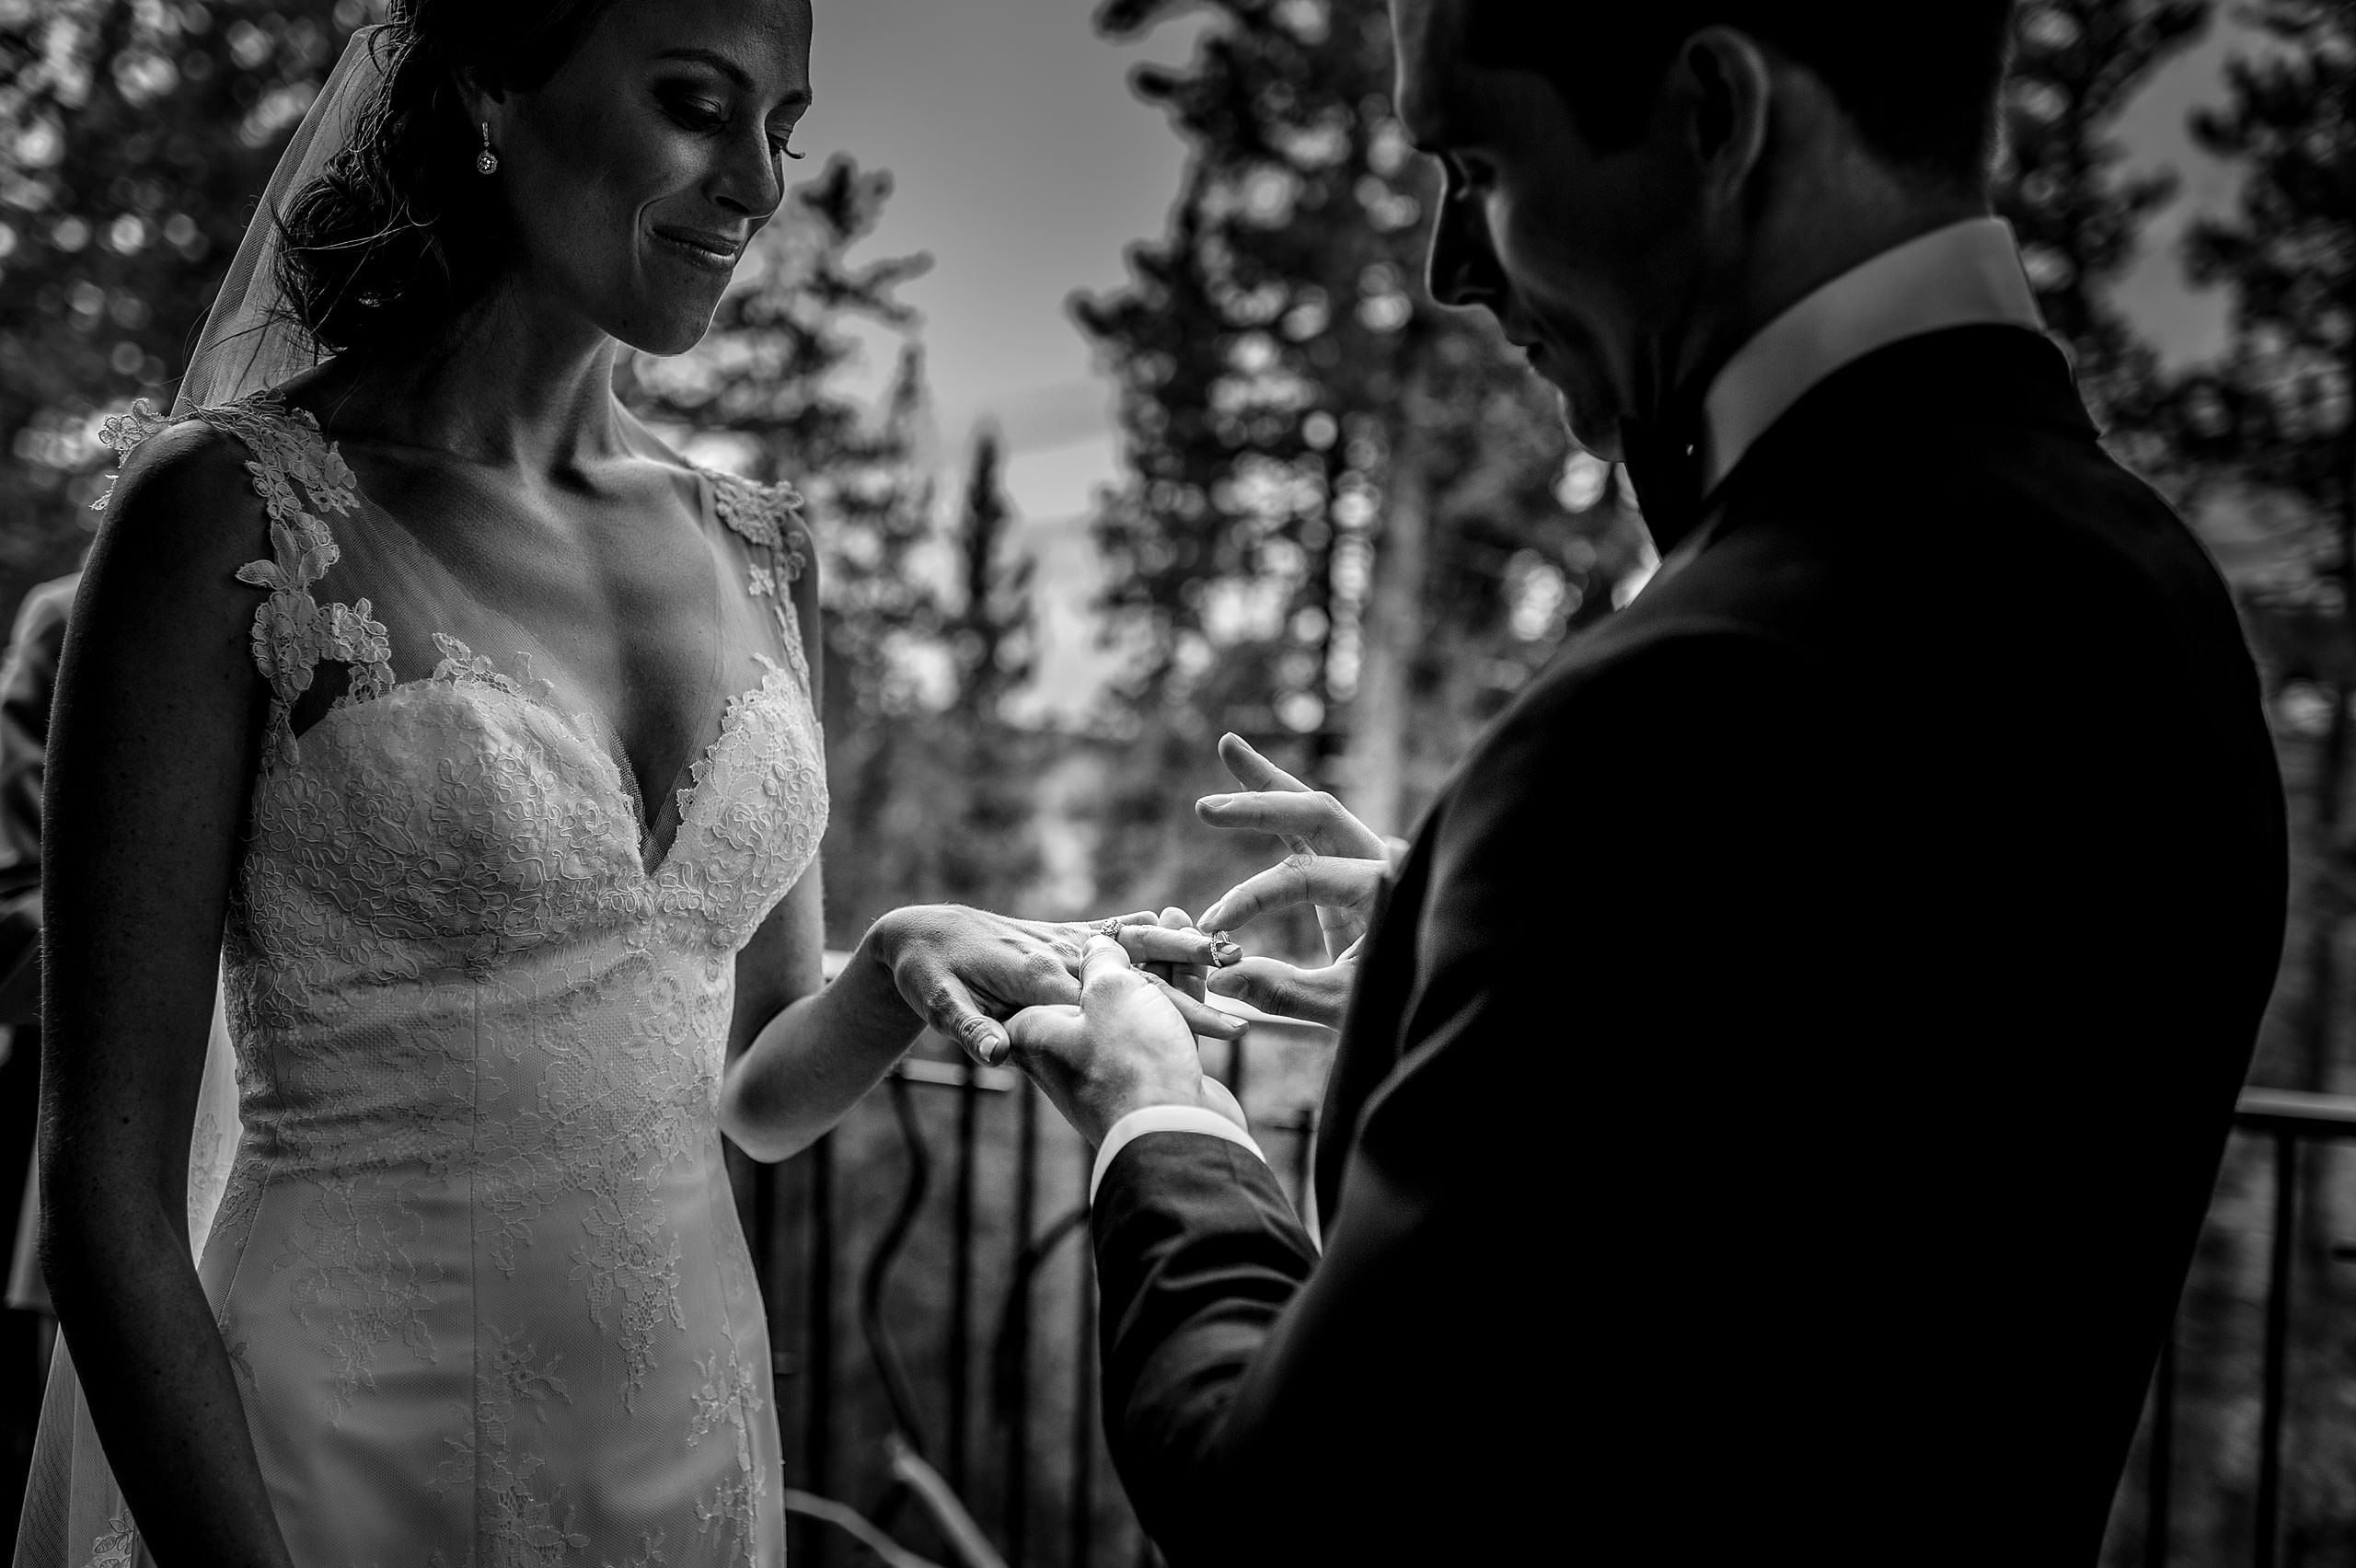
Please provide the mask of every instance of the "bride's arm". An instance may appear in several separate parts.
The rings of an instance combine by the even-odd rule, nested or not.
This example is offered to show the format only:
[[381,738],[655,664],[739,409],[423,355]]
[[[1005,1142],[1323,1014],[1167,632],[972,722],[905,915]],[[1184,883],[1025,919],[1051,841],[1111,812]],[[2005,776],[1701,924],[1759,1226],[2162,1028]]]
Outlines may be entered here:
[[[720,1113],[722,1131],[753,1158],[771,1161],[787,1158],[821,1137],[868,1091],[915,1039],[924,1021],[901,1000],[885,970],[880,988],[872,964],[853,961],[842,983],[829,988],[824,974],[824,902],[821,866],[815,861],[736,957],[736,996]],[[789,576],[813,702],[823,700],[825,651],[817,553],[806,538],[800,542],[803,569]]]
[[234,580],[237,567],[262,552],[259,507],[237,451],[197,426],[158,435],[126,473],[79,590],[57,686],[44,806],[46,948],[41,1158],[43,1269],[107,1457],[151,1552],[160,1563],[279,1568],[290,1562],[256,1458],[230,1362],[191,1261],[185,1207],[189,1147],[214,1001],[221,933],[267,705],[248,646],[258,595]]
[[730,1138],[757,1160],[781,1160],[807,1147],[832,1127],[884,1075],[918,1035],[923,1023],[900,997],[884,971],[879,987],[872,964],[855,958],[833,987],[823,981],[823,898],[819,868],[814,864],[739,959],[740,988],[770,989],[772,1006],[738,1007],[737,1026],[743,1045],[733,1053],[722,1090],[720,1123]]
[[[814,863],[738,957],[737,1000],[720,1111],[722,1130],[745,1152],[766,1162],[787,1159],[821,1137],[874,1087],[928,1024],[985,1061],[1001,1060],[1010,1046],[1000,1019],[1034,1005],[1078,1001],[1080,957],[1089,926],[1025,921],[956,905],[911,906],[891,911],[870,927],[844,970],[830,985],[823,979],[824,917],[820,870]],[[1124,943],[1138,961],[1207,965],[1214,961],[1212,939],[1200,932],[1160,929],[1150,913],[1133,916]],[[814,693],[825,690],[817,564],[814,559],[794,582],[796,606]],[[1230,1039],[1243,1024],[1193,997],[1172,997],[1198,1033]]]
[[[889,912],[870,927],[840,974],[821,988],[815,984],[822,927],[818,874],[814,866],[739,960],[740,986],[759,984],[755,970],[791,976],[778,986],[780,1009],[755,1026],[764,1010],[741,990],[736,1029],[749,1038],[729,1065],[721,1101],[721,1127],[745,1153],[767,1162],[789,1158],[825,1134],[876,1083],[928,1024],[986,1062],[1002,1059],[1008,1048],[1007,1030],[998,1020],[1034,1006],[1079,1000],[1078,961],[1091,927],[1026,921],[958,905],[911,905]],[[1143,962],[1208,964],[1213,940],[1199,931],[1161,929],[1138,915],[1123,941]],[[1172,1000],[1197,1032],[1231,1039],[1244,1025],[1199,1001],[1172,991]]]

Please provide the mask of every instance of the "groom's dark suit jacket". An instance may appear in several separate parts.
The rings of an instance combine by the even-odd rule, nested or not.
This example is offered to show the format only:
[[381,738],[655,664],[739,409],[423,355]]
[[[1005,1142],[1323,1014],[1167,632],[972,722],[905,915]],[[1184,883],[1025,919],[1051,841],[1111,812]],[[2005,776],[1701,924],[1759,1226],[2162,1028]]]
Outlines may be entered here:
[[2225,588],[2184,525],[2100,448],[2058,350],[2023,329],[1974,326],[1902,340],[1832,375],[1762,436],[1699,516],[1698,555],[1563,652],[1490,731],[1426,822],[1373,932],[1326,1100],[1317,1164],[1321,1260],[1268,1170],[1240,1147],[1195,1134],[1148,1134],[1110,1165],[1094,1210],[1109,1441],[1139,1515],[1174,1563],[1739,1562],[2090,1564],[2196,1237],[2280,952],[2285,856],[2280,786],[2253,671]]

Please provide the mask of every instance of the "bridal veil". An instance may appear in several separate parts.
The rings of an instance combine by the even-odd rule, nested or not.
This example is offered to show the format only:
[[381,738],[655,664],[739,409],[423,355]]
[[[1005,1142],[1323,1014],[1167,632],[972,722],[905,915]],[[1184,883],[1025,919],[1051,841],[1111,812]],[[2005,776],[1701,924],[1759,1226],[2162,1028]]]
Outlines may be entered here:
[[[317,348],[287,310],[277,275],[281,241],[277,219],[294,195],[319,175],[381,103],[381,85],[392,67],[398,34],[387,27],[370,27],[355,32],[277,165],[208,315],[174,404],[173,414],[224,404],[285,381],[317,363]],[[148,1562],[96,1435],[65,1341],[61,1335],[51,1366],[14,1557],[14,1568],[130,1568]],[[217,992],[190,1153],[188,1221],[191,1251],[201,1258],[233,1162],[240,1128],[235,1064]]]

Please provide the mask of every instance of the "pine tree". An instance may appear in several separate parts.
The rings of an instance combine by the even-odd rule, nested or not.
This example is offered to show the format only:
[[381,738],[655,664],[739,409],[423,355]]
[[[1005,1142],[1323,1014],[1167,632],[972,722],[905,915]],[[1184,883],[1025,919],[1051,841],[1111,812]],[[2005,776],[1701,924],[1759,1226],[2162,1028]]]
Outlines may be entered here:
[[2169,390],[2151,345],[2135,333],[2108,295],[2136,255],[2137,238],[2150,214],[2174,196],[2177,181],[2165,171],[2127,179],[2118,170],[2124,150],[2114,137],[2119,114],[2160,64],[2195,40],[2211,18],[2211,0],[2034,0],[2015,14],[2015,57],[2004,97],[2004,146],[1996,190],[1997,210],[2012,223],[2048,328],[2071,346],[2078,384],[2115,454],[2153,478],[2165,478],[2170,469],[2165,412]]
[[12,605],[30,582],[68,569],[83,546],[106,459],[97,427],[139,395],[167,404],[197,328],[283,145],[355,28],[383,16],[384,0],[0,0],[0,435],[17,460],[0,468],[0,605]]
[[[2195,133],[2213,152],[2238,161],[2245,175],[2236,213],[2198,226],[2189,248],[2196,277],[2231,288],[2234,338],[2224,363],[2190,379],[2170,405],[2170,437],[2215,511],[2266,545],[2260,569],[2242,571],[2242,598],[2274,709],[2292,822],[2292,888],[2284,975],[2252,1077],[2269,1085],[2346,1092],[2351,1080],[2344,950],[2356,861],[2347,833],[2351,702],[2356,702],[2356,433],[2350,431],[2350,391],[2356,385],[2356,10],[2330,0],[2259,0],[2244,11],[2258,47],[2228,65],[2226,107],[2196,118]],[[2320,1159],[2305,1161],[2290,1355],[2298,1368],[2286,1440],[2284,1561],[2330,1561],[2356,1551],[2356,1441],[2345,1414],[2356,1393],[2356,1334],[2350,1333],[2350,1285],[2334,1250],[2351,1220],[2346,1195]],[[2250,1233],[2205,1260],[2193,1289],[2207,1321],[2202,1349],[2213,1358],[2235,1346],[2225,1324],[2249,1322],[2246,1261],[2258,1256],[2264,1238]],[[2193,1527],[2237,1550],[2241,1508],[2211,1503]],[[2268,1192],[2272,1173],[2248,1157],[2228,1163],[2226,1191]],[[2247,1387],[2223,1368],[2198,1394],[2220,1412]],[[2246,1474],[2218,1460],[2210,1491],[2232,1496],[2251,1485]]]
[[1035,622],[1030,596],[1036,559],[1024,554],[1010,563],[1002,559],[1015,517],[1004,490],[1002,441],[996,429],[985,427],[976,438],[958,540],[964,605],[949,627],[959,678],[958,709],[1001,721],[1004,698],[1028,683],[1035,670]]
[[[952,539],[957,591],[926,632],[922,646],[941,677],[868,726],[852,793],[837,793],[844,831],[829,894],[849,931],[899,904],[945,901],[1031,915],[1040,864],[1036,787],[1041,771],[1064,749],[1060,736],[1026,730],[1011,717],[1007,701],[1030,677],[1034,642],[1029,591],[1035,562],[1008,549],[1014,516],[1001,488],[999,441],[987,431],[976,444],[962,513]],[[895,651],[904,659],[914,651],[906,640]]]
[[[1575,621],[1610,611],[1613,585],[1640,568],[1648,547],[1604,466],[1574,458],[1553,404],[1485,318],[1436,308],[1417,285],[1437,181],[1392,114],[1390,23],[1380,0],[1218,0],[1196,57],[1185,69],[1140,72],[1139,95],[1167,110],[1192,155],[1168,235],[1131,250],[1128,286],[1075,306],[1118,384],[1132,475],[1099,515],[1114,636],[1138,654],[1118,715],[1131,748],[1103,825],[1102,859],[1118,886],[1216,894],[1256,853],[1247,845],[1207,848],[1183,800],[1222,782],[1210,746],[1220,729],[1237,729],[1391,831],[1404,831],[1471,736]],[[1115,37],[1142,32],[1182,7],[1178,0],[1107,0],[1098,24]]]
[[975,443],[956,548],[964,601],[947,628],[957,689],[947,711],[927,726],[933,740],[934,778],[899,781],[952,808],[931,825],[943,858],[932,897],[1026,913],[1039,866],[1034,786],[1043,764],[1060,748],[1057,736],[1026,732],[1011,718],[1007,699],[1029,681],[1035,666],[1035,629],[1031,594],[1036,559],[1009,550],[1015,516],[1003,490],[1001,444],[995,430],[985,429]]

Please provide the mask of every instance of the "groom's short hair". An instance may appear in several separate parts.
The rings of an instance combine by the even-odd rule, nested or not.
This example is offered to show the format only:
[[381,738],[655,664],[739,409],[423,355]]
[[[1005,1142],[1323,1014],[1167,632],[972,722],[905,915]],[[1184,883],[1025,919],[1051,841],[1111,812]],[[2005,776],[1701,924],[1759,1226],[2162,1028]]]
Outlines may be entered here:
[[1729,26],[1816,73],[1846,113],[1865,146],[1893,166],[1972,190],[1986,180],[1994,147],[1998,94],[2008,58],[2013,0],[1467,0],[1466,54],[1474,64],[1534,70],[1553,82],[1565,98],[1582,134],[1603,151],[1625,146],[1641,137],[1668,68],[1683,41],[1707,26]]

